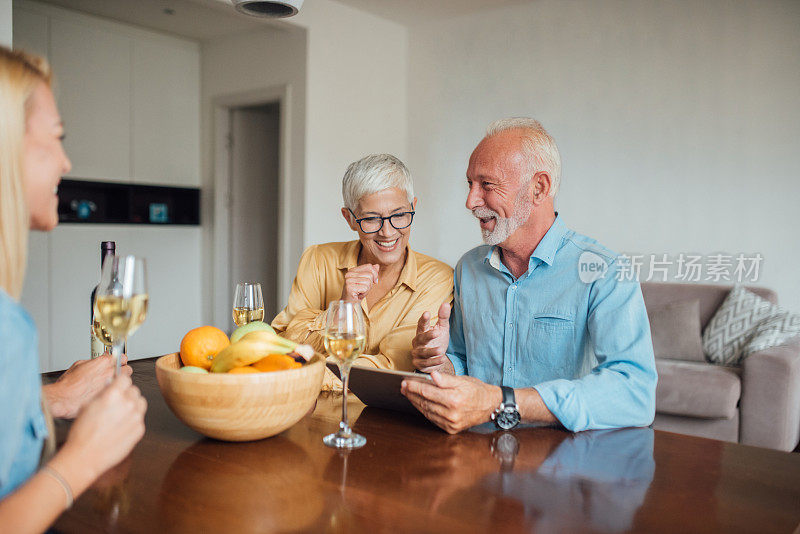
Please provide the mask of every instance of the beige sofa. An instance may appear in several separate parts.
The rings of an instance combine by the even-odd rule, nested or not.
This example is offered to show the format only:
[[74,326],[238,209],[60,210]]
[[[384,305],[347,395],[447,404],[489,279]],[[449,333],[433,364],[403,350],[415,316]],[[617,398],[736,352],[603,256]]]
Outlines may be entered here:
[[[726,367],[717,365],[660,358],[656,359],[658,374],[654,428],[674,432],[788,451],[794,449],[800,439],[800,340],[789,345],[751,354],[740,367]],[[730,290],[730,286],[660,283],[641,283],[646,307],[654,309],[674,302],[698,299],[701,325],[703,330]],[[773,303],[777,303],[777,294],[766,288],[750,287],[751,290]]]

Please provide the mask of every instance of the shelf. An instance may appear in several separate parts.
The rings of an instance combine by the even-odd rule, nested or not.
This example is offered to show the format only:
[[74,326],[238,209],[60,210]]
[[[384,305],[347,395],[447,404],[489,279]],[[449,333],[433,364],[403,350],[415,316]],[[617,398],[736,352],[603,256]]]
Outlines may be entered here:
[[185,188],[69,179],[63,179],[59,186],[59,198],[58,211],[60,223],[93,224],[173,225],[200,225],[200,190],[196,188]]

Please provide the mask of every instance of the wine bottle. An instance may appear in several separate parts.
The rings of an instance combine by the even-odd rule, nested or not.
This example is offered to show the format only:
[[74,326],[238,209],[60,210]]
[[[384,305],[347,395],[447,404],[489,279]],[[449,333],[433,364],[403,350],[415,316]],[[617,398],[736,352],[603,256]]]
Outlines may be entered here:
[[[96,294],[98,286],[95,286],[91,293],[90,302],[90,340],[91,358],[93,359],[98,357],[105,353],[111,344],[111,339],[110,335],[99,323],[95,318],[94,310]],[[115,256],[115,251],[116,245],[114,241],[104,241],[100,243],[101,257],[101,273],[105,260],[109,257]]]

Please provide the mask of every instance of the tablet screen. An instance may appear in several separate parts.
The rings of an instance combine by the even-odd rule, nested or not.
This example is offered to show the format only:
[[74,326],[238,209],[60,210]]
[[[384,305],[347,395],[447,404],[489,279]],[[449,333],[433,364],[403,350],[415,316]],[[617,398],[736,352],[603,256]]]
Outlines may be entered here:
[[[357,396],[365,405],[399,411],[417,413],[416,409],[405,396],[401,393],[400,388],[402,381],[407,378],[431,381],[429,374],[371,368],[352,365],[349,376],[349,390]],[[327,362],[327,366],[337,377],[341,378],[338,366],[332,362]]]

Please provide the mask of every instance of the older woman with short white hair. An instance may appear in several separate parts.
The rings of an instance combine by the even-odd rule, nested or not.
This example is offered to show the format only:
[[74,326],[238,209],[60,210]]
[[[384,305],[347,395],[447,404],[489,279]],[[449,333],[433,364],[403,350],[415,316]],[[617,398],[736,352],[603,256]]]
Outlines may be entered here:
[[[355,365],[412,371],[411,346],[418,320],[427,311],[435,323],[439,305],[452,300],[453,269],[444,263],[414,251],[408,246],[417,200],[414,195],[410,172],[398,158],[387,154],[368,155],[351,164],[344,175],[342,190],[344,205],[341,212],[347,224],[358,236],[358,240],[311,246],[302,254],[287,306],[271,323],[275,330],[296,341],[310,344],[323,353],[324,312],[331,301],[342,300],[361,303],[367,323],[367,346]],[[333,382],[330,374],[322,389],[330,388]]]

